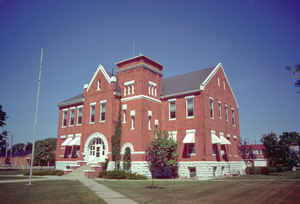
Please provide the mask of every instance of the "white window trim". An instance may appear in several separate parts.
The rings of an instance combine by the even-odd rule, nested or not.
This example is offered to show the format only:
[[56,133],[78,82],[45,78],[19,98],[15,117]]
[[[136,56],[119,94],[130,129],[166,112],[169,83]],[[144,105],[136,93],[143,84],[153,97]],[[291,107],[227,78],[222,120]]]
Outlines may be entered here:
[[131,128],[129,129],[134,130],[135,128],[135,117],[131,116]]
[[157,85],[155,82],[151,81],[150,81],[147,83],[151,86],[152,86],[156,87]]
[[[77,113],[76,122],[76,126],[81,126],[83,121],[82,122],[83,116],[82,118],[83,114],[83,105],[79,105],[81,106],[77,106]],[[79,110],[81,107],[81,114],[82,112],[81,119],[81,124],[78,123],[79,115]]]
[[148,130],[151,130],[151,116],[148,116]]
[[225,104],[225,120],[228,121],[229,121],[229,115],[228,110],[228,106],[229,105]]
[[226,84],[224,79],[223,83],[223,87],[225,91],[226,89]]
[[218,115],[219,119],[222,119],[222,102],[220,101],[218,101]]
[[134,85],[131,86],[132,94],[136,93],[135,92],[134,87]]
[[[187,96],[185,97],[186,101],[186,117],[187,119],[191,119],[195,117],[195,106],[194,108],[195,104],[194,95],[190,96]],[[191,98],[193,99],[193,116],[188,116],[188,99],[192,99]]]
[[127,92],[126,87],[124,87],[124,94],[122,95],[126,96]]
[[[233,121],[235,122],[231,124],[233,125],[231,126],[236,127],[236,123],[235,110],[234,108],[231,108],[231,115],[232,121]],[[234,113],[235,114],[232,114],[232,110]]]
[[105,104],[106,107],[107,103],[107,100],[104,100],[100,101],[100,115],[99,122],[104,123],[106,120],[106,115],[107,115],[105,110],[105,120],[101,120],[102,108],[102,104]]
[[[69,126],[72,127],[75,125],[75,107],[71,107],[70,110],[70,115],[69,122]],[[74,111],[73,114],[74,112],[73,118],[74,116],[74,120],[72,126],[71,123],[71,119],[72,113],[71,115],[72,111]]]
[[[94,119],[94,122],[91,121],[91,115],[92,111],[90,110],[92,110],[92,106],[94,106],[95,107],[95,111],[96,113],[96,102],[92,102],[91,104],[90,102],[90,108],[89,121],[90,124],[95,124],[95,118]],[[94,113],[94,117],[95,117],[95,115],[97,114]]]
[[[170,99],[168,100],[169,106],[169,112],[168,110],[169,114],[169,120],[176,120],[176,99]],[[170,107],[171,102],[175,102],[175,118],[171,118],[171,114]]]
[[97,81],[97,91],[101,91],[101,80],[99,78]]
[[128,81],[124,82],[124,86],[126,86],[130,85],[135,84],[135,80],[130,80],[132,81]]
[[67,116],[68,118],[68,109],[62,109],[62,126],[60,127],[65,128],[66,128],[68,123],[69,122],[66,122],[66,126],[64,126],[64,112],[67,112],[66,118]]
[[123,122],[121,123],[126,124],[126,109],[124,109],[122,110],[123,114]]
[[171,131],[168,131],[168,137],[171,138],[176,142],[177,142],[177,131],[173,131],[175,130]]
[[217,78],[218,86],[220,89],[220,81],[219,77]]

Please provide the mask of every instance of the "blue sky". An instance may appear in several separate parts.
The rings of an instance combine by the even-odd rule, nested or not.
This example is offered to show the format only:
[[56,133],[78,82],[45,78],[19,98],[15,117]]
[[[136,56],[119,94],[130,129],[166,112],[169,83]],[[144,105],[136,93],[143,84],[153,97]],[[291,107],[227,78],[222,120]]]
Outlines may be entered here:
[[133,56],[133,41],[135,41],[135,54],[143,53],[164,65],[164,77],[180,74],[215,65],[221,61],[239,103],[239,112],[241,137],[253,142],[259,139],[262,134],[272,131],[278,134],[284,131],[300,131],[300,94],[296,94],[296,89],[293,85],[292,76],[284,67],[300,63],[300,28],[299,24],[300,14],[300,3],[296,1],[229,0],[189,1],[121,1],[76,1],[58,0],[30,1],[0,0],[0,73],[2,85],[0,103],[9,116],[7,128],[14,137],[14,142],[26,142],[31,140],[33,133],[33,125],[40,54],[40,48],[44,47],[44,68],[41,84],[40,107],[38,126],[38,139],[56,137],[57,132],[58,112],[57,103],[82,91],[83,84],[88,83],[96,69],[98,64],[102,64],[109,72],[115,67],[114,62]]

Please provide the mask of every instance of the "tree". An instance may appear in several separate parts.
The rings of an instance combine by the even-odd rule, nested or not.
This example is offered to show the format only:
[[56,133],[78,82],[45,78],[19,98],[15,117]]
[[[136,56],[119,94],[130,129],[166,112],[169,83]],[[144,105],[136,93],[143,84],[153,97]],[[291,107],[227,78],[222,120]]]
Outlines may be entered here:
[[131,167],[131,151],[129,147],[127,147],[126,149],[125,147],[125,152],[123,158],[123,169],[127,171],[129,171]]
[[[36,146],[34,155],[34,164],[37,165],[43,166],[48,165],[54,165],[55,163],[55,158],[56,142],[56,138],[46,138],[48,139],[36,141],[35,146]],[[30,144],[31,143],[27,144],[30,145]]]
[[265,153],[271,164],[273,166],[279,165],[284,166],[290,167],[290,168],[300,162],[299,159],[299,152],[292,151],[292,147],[294,146],[299,147],[300,143],[300,138],[299,133],[295,132],[283,132],[278,138],[275,133],[272,133],[265,135],[262,136],[261,140],[265,147]]
[[[8,132],[7,130],[2,130],[2,132],[0,132],[0,153],[1,155],[5,155],[6,150],[7,146],[7,142]],[[2,105],[0,105],[0,127],[3,129],[4,126],[6,126],[6,123],[5,122],[7,118],[7,114],[2,109]]]
[[162,137],[162,133],[159,129],[157,132],[155,132],[156,137],[152,142],[149,147],[146,151],[146,159],[148,162],[150,171],[152,175],[152,178],[172,178],[177,177],[178,173],[177,174],[178,166],[178,159],[177,144],[172,138],[168,137],[167,132],[166,134],[165,130]]
[[121,123],[121,106],[119,106],[119,111],[118,120],[115,126],[115,130],[113,135],[111,139],[112,147],[112,160],[115,161],[115,170],[119,170],[120,168],[120,163],[121,157],[120,152],[121,134],[122,134]]
[[[287,66],[286,69],[291,72],[292,72],[294,78],[293,81],[294,79],[294,84],[296,88],[300,88],[300,64],[298,64],[293,67],[295,68],[290,67],[292,66]],[[299,93],[300,93],[300,89],[296,92]]]

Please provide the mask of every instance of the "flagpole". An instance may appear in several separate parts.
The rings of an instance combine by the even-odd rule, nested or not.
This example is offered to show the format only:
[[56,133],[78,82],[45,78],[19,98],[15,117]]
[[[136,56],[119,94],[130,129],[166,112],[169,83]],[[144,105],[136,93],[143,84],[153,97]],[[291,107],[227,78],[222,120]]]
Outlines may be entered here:
[[31,185],[32,181],[32,171],[34,159],[35,143],[35,138],[37,134],[37,129],[38,111],[39,103],[40,87],[40,83],[42,72],[43,54],[43,48],[41,48],[40,66],[39,76],[38,81],[37,95],[36,100],[35,115],[34,124],[34,128],[32,142],[32,152],[31,159],[30,170],[29,181],[29,185]]

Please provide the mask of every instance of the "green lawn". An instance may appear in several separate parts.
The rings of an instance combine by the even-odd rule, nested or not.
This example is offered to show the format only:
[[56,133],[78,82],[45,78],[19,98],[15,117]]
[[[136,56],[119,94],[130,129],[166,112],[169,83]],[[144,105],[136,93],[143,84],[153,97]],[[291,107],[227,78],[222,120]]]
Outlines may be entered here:
[[0,169],[0,175],[19,175],[24,173],[24,170],[10,169]]
[[34,181],[32,186],[30,186],[25,183],[0,183],[0,203],[11,204],[20,204],[18,203],[27,204],[89,204],[102,204],[107,203],[101,199],[93,192],[83,185],[78,181],[72,181],[60,180],[58,181]]
[[[112,189],[119,192],[140,203],[163,204],[167,203],[170,204],[215,203],[231,204],[238,203],[261,204],[270,203],[275,204],[280,203],[285,204],[296,203],[298,204],[300,200],[300,179],[294,180],[280,178],[273,175],[271,180],[259,178],[254,176],[238,177],[220,180],[198,181],[154,181],[157,188],[153,189],[149,188],[151,185],[151,181],[97,181]],[[291,176],[297,176],[300,174],[298,173]]]

